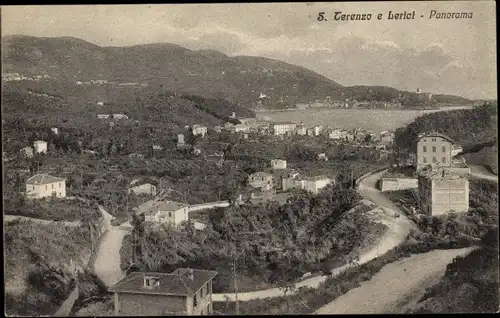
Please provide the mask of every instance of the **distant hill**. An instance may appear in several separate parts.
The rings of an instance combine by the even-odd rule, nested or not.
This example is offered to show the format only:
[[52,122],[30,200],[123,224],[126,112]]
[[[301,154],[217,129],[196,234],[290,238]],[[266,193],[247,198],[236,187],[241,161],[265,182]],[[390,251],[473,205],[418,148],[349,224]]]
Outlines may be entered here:
[[[326,99],[327,95],[334,99],[353,98],[360,99],[389,100],[402,94],[410,96],[409,100],[418,94],[403,92],[387,87],[373,87],[365,86],[345,87],[334,81],[308,69],[276,60],[259,57],[245,56],[230,57],[216,50],[190,50],[175,44],[165,43],[148,44],[125,47],[102,47],[80,39],[69,37],[60,37],[54,38],[10,35],[2,37],[3,73],[16,72],[31,76],[38,75],[48,75],[56,80],[74,83],[100,79],[124,83],[136,82],[147,83],[154,88],[162,87],[170,91],[185,94],[225,99],[248,108],[255,108],[259,103],[264,107],[280,108],[293,107],[295,103]],[[472,102],[455,96],[441,98],[453,104],[471,103]]]

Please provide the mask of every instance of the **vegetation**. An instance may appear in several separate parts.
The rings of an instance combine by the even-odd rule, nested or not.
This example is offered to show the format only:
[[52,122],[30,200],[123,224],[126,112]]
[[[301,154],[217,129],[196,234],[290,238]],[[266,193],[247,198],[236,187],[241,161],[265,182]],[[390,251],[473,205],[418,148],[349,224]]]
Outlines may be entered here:
[[[339,275],[328,279],[316,289],[306,288],[299,289],[295,295],[240,302],[239,306],[241,314],[309,314],[370,279],[386,265],[412,254],[424,253],[436,249],[460,248],[479,244],[480,249],[463,258],[459,257],[448,266],[447,273],[441,282],[429,289],[427,294],[421,299],[421,303],[412,313],[465,312],[481,312],[496,311],[498,307],[498,193],[496,183],[480,180],[471,182],[471,209],[467,215],[461,218],[453,214],[442,217],[424,218],[417,231],[412,231],[403,244],[383,255],[362,265],[349,268]],[[214,304],[214,310],[224,314],[235,314],[234,302],[220,302]]]
[[284,281],[293,281],[307,272],[316,272],[324,270],[334,262],[341,264],[346,261],[355,261],[361,244],[367,244],[362,240],[366,232],[373,231],[382,231],[383,225],[375,225],[360,213],[353,212],[344,216],[345,212],[356,206],[360,198],[354,190],[337,186],[327,188],[316,196],[301,192],[290,198],[286,204],[280,207],[275,201],[264,205],[248,205],[215,210],[210,214],[207,228],[203,231],[196,231],[190,226],[175,230],[165,226],[159,227],[137,224],[130,238],[126,239],[121,251],[122,259],[122,270],[129,267],[135,245],[135,265],[150,270],[170,271],[180,266],[191,266],[199,268],[217,268],[219,273],[214,284],[214,292],[231,290],[232,261],[236,253],[240,255],[237,262],[238,275],[240,279],[240,290],[257,288],[253,281],[261,281],[267,284],[278,284]]
[[[73,274],[74,268],[81,270],[86,267],[91,251],[90,231],[88,227],[67,227],[51,224],[43,225],[32,222],[12,222],[4,225],[5,274],[4,278],[6,290],[6,310],[9,315],[52,315],[68,296],[76,282],[89,275],[86,271],[78,277]],[[84,293],[87,288],[82,288]]]
[[[240,102],[248,108],[262,105],[267,108],[285,108],[298,102],[312,101],[330,96],[334,99],[380,100],[384,101],[399,99],[404,106],[410,108],[421,107],[426,99],[421,94],[399,91],[392,88],[376,86],[361,86],[345,87],[323,76],[304,68],[279,61],[265,58],[244,56],[230,57],[220,52],[209,50],[192,51],[174,44],[165,43],[140,45],[120,48],[114,47],[101,47],[76,38],[40,38],[25,36],[2,36],[2,50],[5,56],[6,72],[18,72],[28,75],[51,75],[50,86],[59,81],[63,81],[63,88],[55,91],[38,90],[54,96],[79,96],[91,86],[99,87],[97,96],[108,96],[111,89],[118,92],[144,87],[139,84],[148,83],[147,89],[161,89],[167,86],[174,91],[214,98],[223,98],[235,102]],[[463,104],[471,104],[469,100],[455,96],[435,95],[433,99],[438,103]],[[116,84],[94,85],[76,85],[75,81],[88,81],[98,79],[105,79]],[[259,98],[259,93],[267,93],[267,98]],[[34,52],[40,54],[45,58],[38,58]],[[131,83],[125,87],[117,83]],[[50,65],[58,65],[56,70]],[[272,87],[272,94],[268,93]]]
[[457,142],[465,147],[472,146],[482,142],[495,140],[497,135],[496,128],[497,114],[496,105],[485,104],[485,105],[469,109],[456,110],[444,112],[437,112],[423,115],[417,118],[406,127],[396,130],[395,135],[395,142],[401,151],[406,151],[415,152],[418,134],[434,131],[445,134]]
[[79,220],[85,223],[90,222],[95,222],[100,217],[100,213],[95,205],[77,200],[69,200],[48,198],[37,200],[22,200],[17,202],[17,204],[13,202],[11,197],[4,197],[4,203],[5,207],[4,214],[9,215],[17,215],[47,220],[60,221],[77,221]]
[[446,272],[439,283],[429,288],[416,307],[410,312],[415,313],[490,313],[498,312],[499,300],[499,283],[498,270],[499,266],[498,253],[498,228],[494,228],[489,231],[483,239],[481,248],[473,251],[465,257],[458,257],[454,259],[452,263],[448,265]]

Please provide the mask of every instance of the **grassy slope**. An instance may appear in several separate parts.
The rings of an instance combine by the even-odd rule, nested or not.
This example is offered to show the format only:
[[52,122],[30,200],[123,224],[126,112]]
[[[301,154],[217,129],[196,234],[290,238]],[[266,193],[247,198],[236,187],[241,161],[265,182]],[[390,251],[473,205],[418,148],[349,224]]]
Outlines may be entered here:
[[[91,247],[89,229],[84,227],[62,227],[58,225],[44,225],[24,222],[22,223],[12,223],[5,225],[4,249],[5,255],[5,274],[4,278],[7,298],[6,305],[7,314],[28,315],[52,314],[59,306],[69,293],[71,274],[70,259],[80,268],[86,267]],[[42,275],[47,273],[42,283],[37,283],[32,275],[38,272],[38,267]]]

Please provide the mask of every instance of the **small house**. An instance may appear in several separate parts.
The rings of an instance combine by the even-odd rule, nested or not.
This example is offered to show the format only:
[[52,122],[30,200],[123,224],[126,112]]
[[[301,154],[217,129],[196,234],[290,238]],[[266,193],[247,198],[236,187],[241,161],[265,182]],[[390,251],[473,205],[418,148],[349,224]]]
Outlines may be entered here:
[[55,196],[59,198],[63,198],[66,197],[66,179],[57,177],[54,177],[47,174],[37,174],[30,178],[26,182],[26,193],[29,198],[41,198]]

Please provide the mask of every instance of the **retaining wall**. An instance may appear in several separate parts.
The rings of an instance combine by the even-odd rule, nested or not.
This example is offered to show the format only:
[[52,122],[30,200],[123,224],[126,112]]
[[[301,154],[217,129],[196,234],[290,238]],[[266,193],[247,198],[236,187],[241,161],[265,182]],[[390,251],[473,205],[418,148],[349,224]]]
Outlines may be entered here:
[[381,183],[381,190],[382,192],[387,191],[393,191],[409,189],[414,189],[418,188],[418,179],[416,178],[382,178]]
[[230,205],[231,204],[227,201],[219,201],[215,202],[212,202],[200,204],[192,205],[188,207],[188,212],[191,212],[200,210],[209,209],[217,207],[229,207]]
[[77,285],[64,302],[58,310],[53,316],[58,317],[69,317],[70,314],[76,300],[78,299],[79,295],[79,289]]

